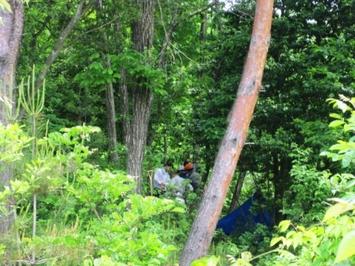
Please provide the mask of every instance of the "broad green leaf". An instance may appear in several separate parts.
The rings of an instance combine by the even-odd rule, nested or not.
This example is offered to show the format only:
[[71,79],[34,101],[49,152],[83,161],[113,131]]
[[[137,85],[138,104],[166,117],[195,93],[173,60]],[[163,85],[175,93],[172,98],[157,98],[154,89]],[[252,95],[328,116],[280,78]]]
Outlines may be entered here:
[[334,205],[329,208],[326,213],[323,219],[323,221],[326,221],[330,219],[338,216],[345,212],[346,212],[355,208],[355,204],[344,201],[341,201]]
[[283,237],[275,237],[277,238],[273,238],[270,243],[270,247],[271,247],[283,240]]
[[336,120],[332,121],[329,125],[329,127],[334,128],[336,128],[344,124],[345,122],[341,120]]
[[291,225],[291,221],[289,220],[284,220],[280,222],[278,228],[279,226],[279,231],[281,232],[285,232],[289,227]]
[[347,259],[355,255],[355,230],[353,230],[345,235],[341,241],[339,245],[335,261],[335,263],[337,263]]
[[331,113],[329,116],[336,119],[342,119],[342,116],[339,114],[335,113]]

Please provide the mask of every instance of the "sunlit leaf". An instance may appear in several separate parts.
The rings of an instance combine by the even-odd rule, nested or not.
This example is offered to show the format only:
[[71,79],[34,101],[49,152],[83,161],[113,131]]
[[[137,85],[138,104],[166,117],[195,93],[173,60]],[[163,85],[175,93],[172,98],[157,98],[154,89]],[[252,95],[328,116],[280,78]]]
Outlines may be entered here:
[[355,208],[355,204],[344,201],[341,201],[343,202],[338,202],[338,203],[330,207],[327,211],[323,219],[323,221],[326,221],[332,218],[333,218],[337,217],[343,213],[353,209]]
[[335,261],[335,263],[337,263],[347,259],[355,255],[355,230],[353,230],[345,235],[341,241],[339,245]]
[[284,220],[280,222],[278,228],[279,226],[279,231],[281,232],[285,232],[289,227],[291,225],[291,221],[289,220]]

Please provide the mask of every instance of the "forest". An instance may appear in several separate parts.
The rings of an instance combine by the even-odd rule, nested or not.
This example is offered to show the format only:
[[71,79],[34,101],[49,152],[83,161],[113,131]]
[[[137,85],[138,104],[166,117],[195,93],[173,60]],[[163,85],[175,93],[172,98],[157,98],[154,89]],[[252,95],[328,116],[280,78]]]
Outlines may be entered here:
[[355,0],[0,0],[0,265],[119,266],[125,265],[204,266],[331,266],[350,266],[355,264]]

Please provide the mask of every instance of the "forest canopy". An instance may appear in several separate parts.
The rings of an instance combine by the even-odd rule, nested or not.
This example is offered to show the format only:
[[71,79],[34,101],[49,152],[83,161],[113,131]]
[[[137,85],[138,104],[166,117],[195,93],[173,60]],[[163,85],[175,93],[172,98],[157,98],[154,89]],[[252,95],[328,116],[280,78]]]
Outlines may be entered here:
[[[203,0],[72,0],[68,1],[0,0],[0,265],[243,265],[355,265],[355,95],[355,47],[354,0],[237,0],[233,1]],[[256,25],[263,25],[266,41],[261,38]],[[231,145],[225,157],[219,154],[225,145]],[[243,101],[249,97],[254,96],[253,102]],[[271,29],[265,24],[269,17]],[[218,171],[223,159],[226,164]],[[233,164],[224,159],[233,158]]]

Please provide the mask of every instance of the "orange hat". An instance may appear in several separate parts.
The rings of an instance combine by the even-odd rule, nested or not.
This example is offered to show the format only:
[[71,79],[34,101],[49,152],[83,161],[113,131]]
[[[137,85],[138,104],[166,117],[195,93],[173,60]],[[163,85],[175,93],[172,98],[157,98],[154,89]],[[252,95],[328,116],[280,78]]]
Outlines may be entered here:
[[193,165],[190,161],[189,163],[187,163],[184,167],[185,170],[192,170],[193,169]]

